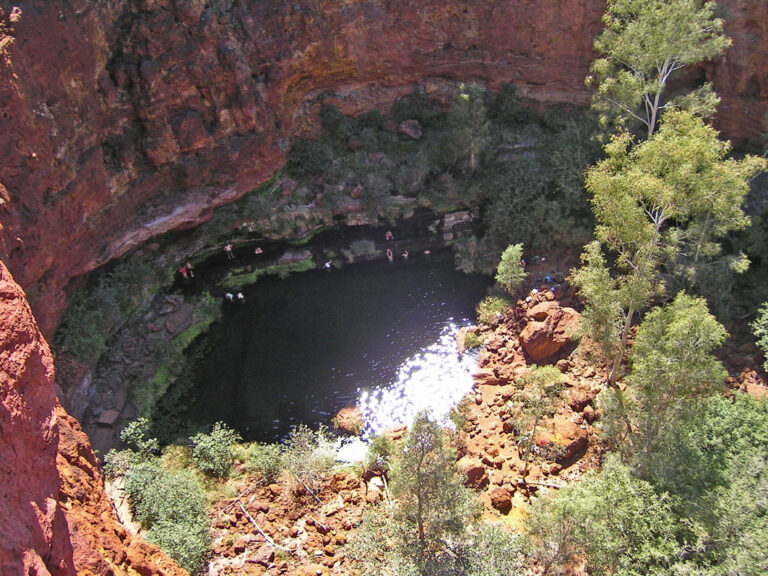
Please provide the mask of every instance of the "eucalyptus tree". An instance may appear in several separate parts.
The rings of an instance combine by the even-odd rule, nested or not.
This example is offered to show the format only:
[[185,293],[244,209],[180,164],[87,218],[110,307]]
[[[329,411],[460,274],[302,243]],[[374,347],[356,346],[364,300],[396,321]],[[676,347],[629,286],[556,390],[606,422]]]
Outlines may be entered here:
[[[591,193],[596,225],[595,233],[598,241],[615,255],[616,284],[612,288],[608,283],[602,289],[615,291],[614,296],[621,306],[619,317],[609,319],[620,326],[621,337],[609,380],[614,381],[625,350],[633,317],[652,303],[654,297],[664,294],[665,273],[681,278],[688,286],[695,288],[699,281],[698,272],[704,265],[722,257],[720,241],[728,232],[746,227],[750,223],[742,208],[751,177],[766,165],[764,160],[749,156],[739,160],[728,158],[729,144],[719,140],[718,133],[691,111],[673,110],[666,114],[658,132],[649,140],[633,145],[630,134],[624,133],[614,136],[605,148],[607,157],[587,171],[586,186]],[[744,257],[737,257],[730,265],[743,268]],[[598,258],[592,254],[590,260],[598,266]],[[586,286],[581,281],[583,294]]]
[[446,150],[447,156],[451,158],[455,166],[470,173],[474,173],[479,165],[481,155],[490,143],[490,123],[485,103],[486,93],[478,84],[467,85],[461,84],[455,94],[453,104],[447,115],[447,122],[450,132],[448,137]]
[[627,387],[608,390],[601,395],[606,417],[606,433],[621,448],[639,476],[643,476],[653,463],[657,441],[691,414],[690,408],[696,400],[706,397],[722,389],[727,373],[713,353],[727,337],[727,332],[709,312],[704,298],[695,298],[681,291],[671,303],[650,312],[639,326],[630,357],[631,370],[625,381]]
[[715,3],[698,0],[608,0],[603,20],[605,27],[595,41],[595,50],[603,55],[593,63],[587,82],[598,87],[594,96],[594,107],[602,113],[605,121],[613,120],[622,125],[632,118],[645,126],[648,138],[654,133],[663,110],[671,106],[683,107],[706,115],[713,113],[718,99],[707,83],[695,92],[673,99],[667,94],[669,82],[673,74],[688,65],[715,57],[726,49],[731,43],[723,34],[723,20],[714,17]]

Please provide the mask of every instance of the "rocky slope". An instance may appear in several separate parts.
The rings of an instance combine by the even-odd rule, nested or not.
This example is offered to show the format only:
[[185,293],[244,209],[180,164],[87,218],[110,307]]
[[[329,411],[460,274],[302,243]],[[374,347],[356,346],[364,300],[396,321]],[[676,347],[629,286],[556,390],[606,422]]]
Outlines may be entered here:
[[66,414],[57,401],[53,387],[54,373],[52,356],[36,324],[24,294],[5,267],[0,262],[0,436],[0,534],[0,574],[74,575],[185,575],[164,553],[140,539],[130,537],[119,523],[105,494],[100,466],[76,420]]
[[[254,188],[279,169],[291,139],[314,128],[321,105],[334,104],[352,114],[387,104],[420,85],[433,97],[447,97],[455,81],[481,81],[496,89],[503,82],[515,82],[522,95],[545,104],[588,102],[583,80],[592,57],[591,41],[600,28],[601,0],[508,0],[503,2],[350,0],[343,2],[316,0],[287,3],[246,0],[113,0],[109,2],[22,0],[13,15],[7,2],[0,41],[0,132],[4,134],[0,157],[0,255],[25,288],[45,335],[51,336],[64,307],[67,282],[165,231],[189,227],[209,217],[213,209]],[[768,5],[756,0],[722,0],[722,6],[734,44],[726,57],[699,70],[713,81],[723,100],[719,122],[726,137],[744,140],[759,136],[768,100]]]

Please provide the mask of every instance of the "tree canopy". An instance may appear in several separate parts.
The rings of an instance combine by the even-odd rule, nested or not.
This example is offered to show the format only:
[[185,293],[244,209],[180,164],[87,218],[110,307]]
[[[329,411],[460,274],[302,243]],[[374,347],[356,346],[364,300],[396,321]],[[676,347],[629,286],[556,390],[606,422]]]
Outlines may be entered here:
[[595,49],[604,56],[593,63],[588,81],[597,85],[593,104],[603,115],[604,121],[612,120],[621,125],[632,119],[646,126],[648,138],[654,133],[662,111],[672,105],[707,114],[713,113],[718,100],[707,84],[697,91],[671,100],[665,92],[671,76],[686,65],[713,58],[727,48],[731,42],[723,34],[723,20],[714,17],[715,2],[702,2],[698,0],[608,0],[603,20],[605,27],[595,42]]
[[[635,313],[647,307],[654,297],[664,292],[665,284],[672,280],[680,287],[699,288],[701,271],[722,260],[720,240],[730,231],[744,228],[750,221],[742,210],[751,177],[766,164],[764,160],[749,156],[739,160],[728,158],[729,144],[719,140],[717,132],[692,112],[676,110],[666,114],[658,131],[652,138],[635,145],[628,133],[614,136],[606,148],[607,157],[588,170],[585,183],[591,193],[598,240],[616,255],[615,267],[618,273],[616,295],[626,313],[618,320],[623,323],[620,348],[612,373],[613,377],[626,345],[629,326]],[[727,256],[728,266],[742,271],[745,264],[744,256]],[[587,258],[595,264],[597,256],[593,254]],[[603,289],[614,289],[606,284]]]
[[727,337],[726,331],[709,312],[704,299],[692,297],[682,292],[669,304],[651,311],[639,326],[630,357],[631,370],[626,379],[627,386],[624,390],[614,389],[604,392],[602,398],[606,414],[606,432],[618,444],[641,475],[646,471],[652,460],[657,441],[674,425],[690,414],[691,402],[717,392],[725,381],[726,371],[712,353]]
[[510,295],[514,295],[515,292],[527,276],[522,262],[523,258],[523,244],[519,243],[507,247],[502,254],[500,263],[498,265],[495,279]]

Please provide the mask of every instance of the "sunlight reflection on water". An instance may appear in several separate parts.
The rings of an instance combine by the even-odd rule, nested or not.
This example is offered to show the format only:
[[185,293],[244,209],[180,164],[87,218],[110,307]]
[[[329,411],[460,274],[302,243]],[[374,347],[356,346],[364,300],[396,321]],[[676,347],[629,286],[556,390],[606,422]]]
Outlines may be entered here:
[[477,369],[477,355],[471,351],[459,356],[455,336],[459,326],[450,320],[442,329],[438,340],[401,364],[393,381],[388,384],[367,389],[358,388],[358,404],[364,419],[363,438],[369,439],[385,430],[402,425],[409,425],[416,414],[426,409],[437,421],[450,425],[447,417],[450,411],[472,387],[473,382],[472,373]]

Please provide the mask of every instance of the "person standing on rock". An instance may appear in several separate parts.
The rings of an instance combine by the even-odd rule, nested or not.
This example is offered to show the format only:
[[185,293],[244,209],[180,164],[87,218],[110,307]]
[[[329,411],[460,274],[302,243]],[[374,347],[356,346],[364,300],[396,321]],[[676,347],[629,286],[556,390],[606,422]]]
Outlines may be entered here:
[[234,259],[233,248],[232,244],[230,243],[225,245],[224,250],[228,260],[232,260]]
[[191,263],[190,261],[186,261],[185,267],[187,271],[190,278],[194,278],[194,268]]

